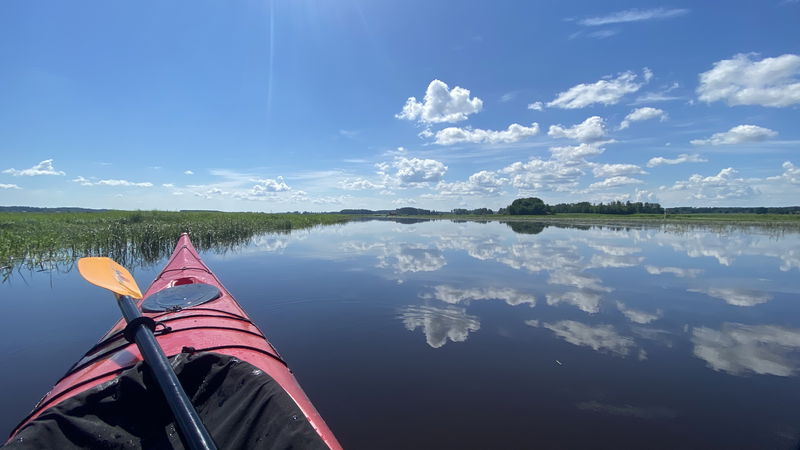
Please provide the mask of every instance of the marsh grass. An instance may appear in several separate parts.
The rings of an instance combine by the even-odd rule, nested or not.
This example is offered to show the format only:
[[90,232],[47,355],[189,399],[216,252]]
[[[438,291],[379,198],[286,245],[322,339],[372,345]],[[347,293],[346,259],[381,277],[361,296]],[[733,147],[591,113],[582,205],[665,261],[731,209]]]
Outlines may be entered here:
[[210,250],[221,252],[249,243],[254,235],[269,232],[284,232],[321,225],[345,222],[350,217],[330,214],[282,214],[203,212],[123,211],[106,211],[102,212],[56,213],[0,212],[0,273],[5,281],[16,267],[34,270],[68,270],[77,258],[85,256],[109,256],[125,266],[135,266],[153,263],[170,254],[181,233],[188,232],[199,251]]

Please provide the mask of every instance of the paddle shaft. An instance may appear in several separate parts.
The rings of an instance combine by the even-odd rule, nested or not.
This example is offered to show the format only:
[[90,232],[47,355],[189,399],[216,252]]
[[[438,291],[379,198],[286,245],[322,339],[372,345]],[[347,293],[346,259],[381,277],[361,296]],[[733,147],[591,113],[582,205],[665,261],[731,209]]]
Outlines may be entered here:
[[[140,323],[134,333],[136,343],[146,364],[150,369],[163,393],[186,443],[191,450],[216,450],[215,444],[207,430],[182,387],[176,375],[153,333],[147,326]],[[118,304],[127,323],[141,316],[141,312],[134,302],[129,296],[117,295]]]

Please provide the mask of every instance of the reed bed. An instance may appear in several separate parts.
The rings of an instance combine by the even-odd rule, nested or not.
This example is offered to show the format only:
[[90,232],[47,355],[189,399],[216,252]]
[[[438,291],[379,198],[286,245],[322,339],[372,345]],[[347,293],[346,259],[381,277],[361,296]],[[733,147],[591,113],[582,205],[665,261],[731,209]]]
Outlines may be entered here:
[[268,232],[284,232],[321,225],[346,222],[351,217],[331,214],[286,214],[198,212],[130,211],[105,211],[101,212],[56,213],[0,212],[0,272],[5,280],[16,267],[37,270],[50,270],[71,265],[77,258],[85,256],[109,256],[124,265],[135,266],[156,262],[171,252],[179,235],[187,231],[198,250],[224,251],[249,243],[253,236]]

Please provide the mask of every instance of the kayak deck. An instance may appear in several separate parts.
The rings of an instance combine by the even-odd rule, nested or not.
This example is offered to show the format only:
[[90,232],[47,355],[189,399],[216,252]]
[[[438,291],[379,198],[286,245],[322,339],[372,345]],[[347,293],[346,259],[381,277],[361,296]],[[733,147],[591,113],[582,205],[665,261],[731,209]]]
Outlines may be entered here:
[[[196,354],[210,352],[226,355],[254,366],[268,375],[285,391],[329,448],[341,448],[335,437],[303,391],[283,359],[213,273],[202,261],[184,232],[165,267],[146,291],[139,306],[155,293],[172,287],[194,284],[206,284],[219,289],[219,297],[197,305],[160,312],[142,312],[159,324],[155,331],[157,340],[168,359],[183,354]],[[127,341],[124,335],[125,321],[121,319],[69,370],[39,402],[31,413],[12,433],[12,438],[24,427],[48,409],[88,390],[115,379],[122,373],[135,367],[143,361],[136,345]]]

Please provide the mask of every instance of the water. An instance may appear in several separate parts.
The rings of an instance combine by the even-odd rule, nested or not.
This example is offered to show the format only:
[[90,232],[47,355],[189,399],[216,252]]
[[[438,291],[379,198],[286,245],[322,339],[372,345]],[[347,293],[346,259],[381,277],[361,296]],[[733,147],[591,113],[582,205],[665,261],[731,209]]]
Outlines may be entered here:
[[[534,224],[369,221],[255,238],[251,245],[224,254],[206,253],[202,256],[290,364],[299,381],[346,448],[576,448],[796,448],[800,434],[800,233],[769,229],[677,226],[648,228],[568,227]],[[29,272],[22,270],[0,286],[0,356],[4,362],[0,380],[5,395],[0,414],[0,431],[7,433],[49,387],[119,316],[111,296],[81,280],[77,273]],[[163,263],[135,268],[134,274],[141,285],[147,285]]]

